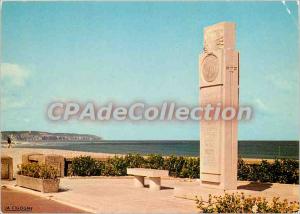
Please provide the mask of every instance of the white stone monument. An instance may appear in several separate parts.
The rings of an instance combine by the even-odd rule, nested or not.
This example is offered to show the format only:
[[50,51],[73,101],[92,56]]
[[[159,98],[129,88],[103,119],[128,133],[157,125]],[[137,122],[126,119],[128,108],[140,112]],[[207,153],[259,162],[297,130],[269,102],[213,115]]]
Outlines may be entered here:
[[[206,104],[217,105],[221,105],[222,109],[229,107],[234,107],[237,111],[239,99],[239,54],[235,49],[235,23],[223,22],[204,28],[204,50],[200,57],[200,104],[203,108]],[[200,151],[200,174],[201,186],[212,188],[227,190],[232,190],[237,189],[237,119],[226,121],[221,119],[217,120],[206,121],[202,119],[200,123]]]

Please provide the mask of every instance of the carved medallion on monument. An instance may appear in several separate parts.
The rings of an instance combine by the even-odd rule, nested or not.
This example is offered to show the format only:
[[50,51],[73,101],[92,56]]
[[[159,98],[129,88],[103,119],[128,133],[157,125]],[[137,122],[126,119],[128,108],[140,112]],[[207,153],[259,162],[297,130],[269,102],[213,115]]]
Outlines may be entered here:
[[211,54],[209,54],[204,58],[202,66],[202,71],[203,77],[207,82],[211,82],[215,80],[218,74],[218,59],[215,55]]

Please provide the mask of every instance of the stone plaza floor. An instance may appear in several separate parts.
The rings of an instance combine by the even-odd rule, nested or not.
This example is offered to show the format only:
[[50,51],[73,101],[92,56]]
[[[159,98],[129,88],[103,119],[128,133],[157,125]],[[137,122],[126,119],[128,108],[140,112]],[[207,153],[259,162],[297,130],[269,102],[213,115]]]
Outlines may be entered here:
[[[47,198],[88,212],[107,213],[197,213],[197,210],[194,196],[200,193],[206,195],[214,192],[213,190],[201,189],[199,184],[199,180],[179,179],[168,178],[162,179],[162,183],[163,189],[159,191],[151,191],[148,186],[146,181],[146,188],[138,188],[134,187],[132,177],[127,176],[125,177],[86,177],[82,178],[76,177],[66,177],[61,179],[60,190],[58,193],[43,193],[15,186],[16,181],[1,181],[1,184],[11,188]],[[265,196],[271,197],[278,196],[282,199],[286,198],[291,201],[299,201],[299,193],[298,191],[299,185],[273,184],[258,184],[247,182],[239,182],[238,191],[247,194]]]

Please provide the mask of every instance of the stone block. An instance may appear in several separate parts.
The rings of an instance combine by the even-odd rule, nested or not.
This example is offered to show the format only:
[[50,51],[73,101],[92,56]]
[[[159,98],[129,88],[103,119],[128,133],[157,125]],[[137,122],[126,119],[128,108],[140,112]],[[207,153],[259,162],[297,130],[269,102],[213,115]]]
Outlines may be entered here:
[[58,192],[59,188],[59,184],[60,180],[58,179],[44,179],[29,177],[30,176],[16,175],[17,185],[23,187],[39,191],[46,193]]
[[1,179],[4,179],[13,180],[13,161],[12,157],[6,156],[1,156]]

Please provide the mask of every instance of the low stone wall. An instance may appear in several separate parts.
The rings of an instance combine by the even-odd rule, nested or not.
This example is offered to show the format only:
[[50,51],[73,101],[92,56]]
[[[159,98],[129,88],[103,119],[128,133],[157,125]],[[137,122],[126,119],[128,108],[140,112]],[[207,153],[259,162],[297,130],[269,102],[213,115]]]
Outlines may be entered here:
[[30,177],[28,176],[18,175],[16,176],[17,184],[17,185],[23,187],[35,190],[40,191],[45,193],[58,192],[59,188],[59,184],[60,180],[58,179],[42,179]]

